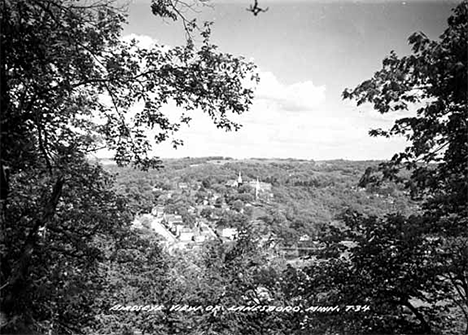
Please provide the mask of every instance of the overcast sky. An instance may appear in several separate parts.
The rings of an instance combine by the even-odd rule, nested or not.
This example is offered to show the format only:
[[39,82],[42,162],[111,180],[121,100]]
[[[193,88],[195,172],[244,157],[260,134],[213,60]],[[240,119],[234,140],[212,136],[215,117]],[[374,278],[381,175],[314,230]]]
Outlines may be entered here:
[[[342,101],[341,94],[345,88],[352,88],[368,78],[380,68],[382,59],[393,49],[401,56],[409,53],[407,39],[414,31],[424,31],[430,38],[437,38],[447,26],[446,21],[457,1],[350,1],[311,0],[307,1],[271,0],[259,0],[259,7],[269,7],[268,11],[255,16],[245,10],[254,0],[213,0],[212,7],[198,8],[197,19],[213,21],[213,41],[221,51],[243,56],[254,61],[258,67],[261,79],[253,106],[250,111],[239,118],[244,127],[238,132],[225,132],[218,129],[202,114],[196,115],[190,127],[185,127],[178,135],[186,144],[175,151],[170,145],[159,145],[154,153],[161,157],[193,157],[219,155],[237,158],[260,157],[295,158],[320,160],[329,159],[389,159],[395,152],[405,147],[402,139],[375,139],[368,136],[369,129],[390,126],[397,115],[380,115],[368,106],[357,107],[349,101]],[[175,46],[184,42],[184,35],[180,23],[165,22],[153,16],[150,9],[151,0],[133,0],[129,7],[129,23],[123,33],[146,41]],[[169,107],[165,109],[169,114],[173,107]]]

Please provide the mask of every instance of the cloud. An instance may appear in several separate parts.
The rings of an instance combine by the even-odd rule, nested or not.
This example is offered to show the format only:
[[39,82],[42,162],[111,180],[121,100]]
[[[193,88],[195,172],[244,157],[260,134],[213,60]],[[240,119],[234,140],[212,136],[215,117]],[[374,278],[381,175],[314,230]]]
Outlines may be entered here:
[[148,49],[155,46],[157,41],[151,37],[147,35],[141,35],[132,33],[124,36],[122,38],[123,41],[128,42],[135,40],[137,41],[137,45],[142,48]]
[[214,155],[228,156],[237,158],[260,157],[271,157],[286,158],[291,157],[316,160],[341,158],[348,159],[389,159],[393,153],[404,148],[404,142],[400,139],[392,140],[368,137],[368,130],[376,125],[356,113],[347,113],[347,111],[338,111],[326,105],[321,106],[312,112],[308,111],[297,112],[283,109],[278,105],[272,105],[263,100],[256,100],[250,111],[237,118],[244,126],[237,132],[225,132],[218,129],[212,124],[208,116],[201,114],[194,114],[193,121],[190,127],[182,129],[178,136],[185,141],[185,145],[174,151],[167,143],[159,146],[155,153],[163,157],[207,156]]
[[260,82],[256,92],[256,99],[260,100],[264,100],[277,105],[284,110],[293,111],[297,111],[314,109],[325,101],[325,86],[317,86],[311,81],[307,81],[295,83],[288,85],[281,83],[272,72],[262,72],[260,75]]
[[125,35],[121,37],[121,40],[127,43],[129,43],[133,40],[137,41],[136,42],[136,46],[139,48],[144,49],[153,49],[155,48],[160,51],[165,52],[169,51],[171,48],[171,46],[166,44],[165,45],[159,44],[157,39],[152,38],[151,36],[131,33],[133,34],[131,34]]
[[[262,80],[257,90],[256,96],[250,110],[242,115],[231,115],[232,120],[239,122],[244,126],[237,132],[227,132],[217,129],[209,117],[198,110],[187,112],[192,118],[191,126],[185,126],[174,136],[184,141],[184,145],[175,150],[169,141],[155,146],[153,154],[162,157],[230,156],[235,158],[264,157],[315,159],[387,159],[405,146],[401,139],[394,140],[370,138],[368,134],[369,129],[381,127],[387,128],[392,122],[386,118],[379,117],[377,112],[366,111],[361,113],[346,101],[332,104],[325,100],[325,87],[314,85],[312,79],[286,85],[279,80],[270,72],[261,72]],[[173,102],[163,107],[163,112],[174,121],[180,116],[181,110]],[[135,106],[136,110],[142,106]]]

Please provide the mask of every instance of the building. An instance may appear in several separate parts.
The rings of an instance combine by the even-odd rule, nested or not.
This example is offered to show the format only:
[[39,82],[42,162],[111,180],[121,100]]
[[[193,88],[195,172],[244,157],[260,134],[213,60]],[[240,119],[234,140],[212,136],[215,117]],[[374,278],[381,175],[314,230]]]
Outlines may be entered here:
[[173,214],[166,214],[164,211],[164,206],[158,205],[152,209],[151,214],[145,214],[138,216],[134,221],[132,226],[136,229],[149,229],[155,232],[162,240],[161,244],[165,250],[171,251],[178,250],[196,250],[200,248],[200,245],[207,241],[221,238],[225,242],[233,241],[238,233],[236,228],[225,228],[220,230],[217,234],[211,227],[205,219],[198,219],[193,228],[187,226],[184,223],[181,215]]
[[170,243],[174,243],[177,239],[175,235],[163,224],[162,220],[150,214],[145,214],[136,218],[133,222],[132,226],[137,229],[149,228],[162,237],[166,242]]
[[162,205],[158,205],[154,207],[153,208],[151,214],[156,217],[162,219],[164,214],[164,206]]
[[234,188],[239,187],[243,185],[243,181],[242,176],[240,171],[237,180],[228,180],[225,184],[226,187],[230,187]]
[[258,200],[260,196],[273,197],[273,194],[271,193],[272,187],[272,185],[268,183],[260,182],[258,178],[254,181],[250,181],[249,184],[255,191],[255,198]]
[[191,228],[186,227],[182,227],[179,232],[179,233],[178,237],[181,242],[190,242],[195,240],[195,235]]
[[224,240],[233,240],[237,237],[238,233],[237,229],[235,228],[219,228],[218,231],[219,236]]
[[241,172],[239,170],[239,175],[237,181],[237,185],[238,187],[244,184],[243,183]]
[[189,185],[188,184],[184,182],[181,182],[178,184],[178,188],[182,190],[185,190],[189,188]]
[[183,224],[183,220],[181,215],[173,214],[164,214],[163,219],[164,222],[170,227],[171,227],[178,224]]

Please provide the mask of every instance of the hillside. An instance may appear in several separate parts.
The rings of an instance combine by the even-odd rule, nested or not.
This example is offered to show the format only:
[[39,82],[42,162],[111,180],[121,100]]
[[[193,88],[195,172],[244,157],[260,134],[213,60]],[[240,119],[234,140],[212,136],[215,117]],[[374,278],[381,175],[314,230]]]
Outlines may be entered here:
[[417,210],[416,205],[398,185],[392,184],[359,186],[362,176],[368,168],[378,166],[378,161],[348,161],[340,160],[319,162],[288,159],[255,159],[237,160],[218,157],[163,160],[163,169],[144,172],[128,168],[105,165],[116,177],[116,189],[128,199],[129,205],[137,218],[154,212],[156,207],[160,208],[161,213],[180,216],[180,227],[176,227],[172,219],[164,221],[168,229],[192,233],[192,237],[186,236],[186,240],[195,240],[197,235],[196,230],[202,225],[208,227],[222,236],[230,229],[237,229],[241,223],[250,223],[266,236],[270,236],[285,246],[297,245],[302,240],[313,240],[327,231],[330,225],[340,225],[340,215],[347,210],[354,210],[364,214],[379,216],[394,212],[409,214]]

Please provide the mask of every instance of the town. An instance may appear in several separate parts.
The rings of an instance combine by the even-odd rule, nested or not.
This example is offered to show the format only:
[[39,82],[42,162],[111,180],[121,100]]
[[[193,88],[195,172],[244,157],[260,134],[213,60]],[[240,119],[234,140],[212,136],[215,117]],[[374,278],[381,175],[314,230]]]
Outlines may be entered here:
[[[224,213],[231,211],[244,215],[245,211],[254,212],[253,208],[260,207],[264,204],[269,204],[273,196],[271,184],[259,181],[259,179],[244,182],[241,171],[237,179],[226,180],[225,187],[235,191],[243,190],[244,198],[245,204],[238,199],[229,206],[223,199],[223,194],[212,190],[204,190],[201,182],[188,183],[184,182],[177,183],[177,189],[165,192],[161,198],[166,200],[183,195],[196,198],[200,191],[204,192],[202,196],[198,196],[198,204],[187,208],[188,214],[195,218],[195,222],[191,224],[185,223],[181,214],[175,213],[167,213],[164,205],[159,204],[153,207],[150,213],[142,214],[136,217],[132,226],[137,229],[151,229],[161,237],[161,243],[166,250],[181,249],[197,249],[200,245],[209,240],[218,239],[226,243],[234,240],[238,234],[238,228],[224,225],[216,225]],[[153,191],[163,191],[159,187]]]

